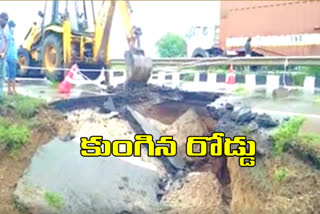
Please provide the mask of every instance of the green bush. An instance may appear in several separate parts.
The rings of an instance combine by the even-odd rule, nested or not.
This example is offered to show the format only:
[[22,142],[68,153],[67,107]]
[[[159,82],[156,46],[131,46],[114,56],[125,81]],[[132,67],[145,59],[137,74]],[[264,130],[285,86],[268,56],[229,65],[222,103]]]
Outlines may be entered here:
[[301,134],[299,137],[299,139],[309,144],[318,145],[320,146],[320,136],[319,134],[311,133],[307,133],[305,134]]
[[9,151],[13,151],[20,148],[20,147],[28,142],[29,138],[29,134],[30,130],[29,130],[28,126],[24,125],[9,124],[8,122],[2,119],[0,119],[0,144],[5,144]]
[[293,118],[283,124],[277,129],[272,133],[271,137],[273,140],[273,152],[278,155],[285,151],[290,144],[295,140],[297,139],[300,128],[304,122],[305,120],[304,118],[300,117],[293,117]]
[[5,98],[4,102],[6,106],[10,106],[13,107],[22,118],[30,118],[34,116],[39,107],[43,106],[46,103],[42,100],[26,96],[16,95],[18,96],[11,96],[5,97]]

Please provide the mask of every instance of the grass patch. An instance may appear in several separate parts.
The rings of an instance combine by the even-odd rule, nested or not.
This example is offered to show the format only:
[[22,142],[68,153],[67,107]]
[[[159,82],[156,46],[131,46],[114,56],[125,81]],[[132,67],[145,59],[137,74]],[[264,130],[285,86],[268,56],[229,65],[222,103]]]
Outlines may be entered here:
[[281,182],[287,177],[289,173],[289,169],[284,167],[277,169],[276,170],[273,177],[274,179],[275,180],[279,182]]
[[299,117],[295,117],[285,123],[272,133],[271,137],[273,140],[273,153],[276,155],[280,155],[289,149],[299,158],[305,161],[309,162],[318,169],[320,169],[320,134],[309,133],[299,134],[300,129],[306,118]]
[[250,92],[245,88],[246,87],[240,86],[234,90],[233,91],[234,94],[240,96],[246,95]]
[[299,131],[301,127],[305,120],[305,118],[299,117],[293,117],[293,118],[283,124],[277,129],[272,133],[271,137],[273,140],[273,150],[274,154],[278,155],[282,154],[285,150],[287,150],[289,145],[291,144],[297,139]]
[[30,97],[23,96],[17,95],[19,96],[6,96],[0,106],[0,111],[8,112],[4,118],[0,118],[0,144],[4,146],[10,153],[10,155],[14,157],[19,152],[18,150],[29,141],[30,134],[30,130],[35,126],[39,126],[39,122],[33,117],[36,113],[38,109],[46,103],[41,100]]
[[300,158],[304,160],[309,161],[319,169],[320,169],[320,136],[319,134],[307,133],[308,134],[303,134],[298,137],[298,139],[297,143],[293,146],[293,150],[297,153]]
[[23,124],[11,124],[5,120],[0,118],[0,144],[3,144],[10,150],[8,151],[13,152],[20,148],[20,147],[28,142],[29,138],[30,131],[28,126]]
[[299,137],[299,139],[303,142],[308,144],[309,145],[313,145],[320,146],[320,135],[318,134],[310,133],[306,133],[308,134],[301,134]]
[[62,208],[63,204],[64,200],[63,202],[63,197],[57,193],[53,192],[45,192],[44,198],[47,203],[51,206],[58,209]]
[[9,96],[5,97],[4,101],[4,105],[7,107],[11,107],[14,108],[21,117],[24,118],[28,119],[32,117],[36,114],[36,112],[40,107],[45,105],[45,101],[38,99],[26,96],[17,95],[15,96]]

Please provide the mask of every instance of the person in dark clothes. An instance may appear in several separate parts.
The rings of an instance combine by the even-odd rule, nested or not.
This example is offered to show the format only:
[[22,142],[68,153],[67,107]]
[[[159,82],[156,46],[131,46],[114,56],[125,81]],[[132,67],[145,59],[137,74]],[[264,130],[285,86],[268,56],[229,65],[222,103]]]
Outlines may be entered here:
[[252,55],[250,54],[252,53],[251,50],[251,39],[252,41],[251,37],[249,37],[245,45],[245,53],[247,57]]

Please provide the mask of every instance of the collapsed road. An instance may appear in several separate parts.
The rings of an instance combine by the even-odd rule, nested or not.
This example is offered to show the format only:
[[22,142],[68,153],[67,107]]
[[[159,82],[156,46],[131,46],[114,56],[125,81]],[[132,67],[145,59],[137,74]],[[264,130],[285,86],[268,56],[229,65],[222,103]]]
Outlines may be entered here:
[[[69,133],[62,138],[53,140],[39,149],[25,173],[18,183],[14,196],[16,203],[32,214],[66,213],[70,214],[117,213],[191,213],[222,213],[313,213],[320,208],[318,204],[320,181],[319,176],[312,163],[302,161],[294,156],[289,154],[280,159],[271,155],[272,149],[271,131],[289,119],[287,117],[275,118],[265,114],[260,115],[252,112],[250,107],[225,99],[221,94],[193,93],[151,86],[124,91],[119,88],[110,96],[89,97],[59,101],[51,104],[52,108],[64,114],[65,122],[72,124]],[[107,158],[84,158],[80,156],[80,137],[101,136],[109,140],[124,139],[133,140],[135,134],[152,134],[156,140],[159,136],[173,136],[177,143],[178,149],[177,156],[173,158],[156,158],[148,157],[146,147],[142,152],[141,157],[117,158],[112,156]],[[213,157],[190,158],[186,154],[186,137],[191,136],[209,136],[213,132],[223,132],[228,136],[245,135],[255,140],[257,144],[257,167],[245,168],[239,166],[237,158]],[[282,186],[273,180],[274,167],[285,167],[294,172],[298,169],[300,173],[292,173]],[[48,195],[55,199],[48,202]],[[305,189],[309,184],[313,187]]]
[[[128,90],[124,90],[120,87],[116,88],[114,95],[105,96],[80,98],[76,99],[60,101],[52,103],[53,106],[63,112],[87,108],[98,108],[100,113],[108,113],[116,111],[120,113],[130,124],[134,131],[139,134],[151,134],[154,139],[160,139],[161,135],[159,131],[141,114],[129,106],[143,103],[147,106],[152,106],[165,103],[172,102],[176,105],[182,104],[192,106],[204,107],[211,102],[218,98],[221,94],[186,92],[164,88],[150,86],[148,87],[133,87]],[[171,175],[175,175],[178,170],[185,170],[185,162],[177,156],[175,157],[160,157],[162,161]]]

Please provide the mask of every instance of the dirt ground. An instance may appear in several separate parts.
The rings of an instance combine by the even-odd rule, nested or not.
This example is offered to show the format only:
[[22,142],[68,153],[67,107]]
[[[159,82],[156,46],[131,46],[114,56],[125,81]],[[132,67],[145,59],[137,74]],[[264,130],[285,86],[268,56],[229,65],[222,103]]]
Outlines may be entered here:
[[305,163],[289,154],[286,154],[281,157],[276,157],[258,160],[257,166],[249,169],[244,169],[238,166],[238,160],[234,158],[231,158],[227,161],[231,179],[232,200],[230,205],[231,209],[231,213],[283,213],[308,214],[319,213],[320,208],[318,203],[319,199],[320,176],[318,171]]
[[0,155],[0,214],[19,214],[20,212],[15,207],[12,196],[18,181],[23,174],[25,169],[29,166],[30,161],[34,154],[40,146],[50,141],[51,138],[56,135],[63,136],[60,134],[67,131],[68,129],[65,124],[63,117],[57,113],[50,110],[41,110],[37,117],[40,119],[41,125],[38,127],[33,129],[30,134],[29,142],[19,150],[19,152],[12,155],[6,150],[1,150]]

